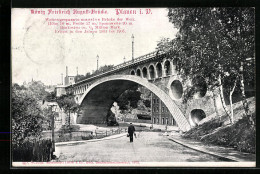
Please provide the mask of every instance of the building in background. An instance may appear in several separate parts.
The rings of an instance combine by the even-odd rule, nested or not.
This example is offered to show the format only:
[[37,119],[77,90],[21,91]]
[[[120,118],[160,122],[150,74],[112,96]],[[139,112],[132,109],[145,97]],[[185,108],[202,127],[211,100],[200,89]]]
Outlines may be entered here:
[[68,68],[66,65],[66,75],[64,79],[64,85],[66,86],[70,85],[75,84],[75,77],[77,76],[69,76],[68,73]]
[[151,94],[151,119],[153,120],[151,120],[153,124],[168,125],[176,125],[176,122],[172,116],[168,109],[165,105],[157,96],[152,93]]
[[57,85],[55,88],[56,97],[60,97],[62,95],[66,94],[65,86],[63,85]]

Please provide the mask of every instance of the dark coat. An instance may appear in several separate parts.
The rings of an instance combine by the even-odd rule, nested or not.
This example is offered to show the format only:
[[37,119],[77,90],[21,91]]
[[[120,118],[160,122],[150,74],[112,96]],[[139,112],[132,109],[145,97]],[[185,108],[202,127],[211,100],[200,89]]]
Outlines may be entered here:
[[130,135],[134,135],[133,134],[135,131],[135,127],[132,125],[131,124],[128,128],[128,132]]

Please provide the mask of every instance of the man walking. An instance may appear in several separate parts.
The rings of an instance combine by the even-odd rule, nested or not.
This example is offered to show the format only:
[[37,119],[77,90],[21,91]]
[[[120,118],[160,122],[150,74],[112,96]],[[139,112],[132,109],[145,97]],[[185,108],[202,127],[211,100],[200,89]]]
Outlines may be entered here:
[[130,138],[130,142],[133,142],[133,135],[135,131],[135,128],[132,124],[131,122],[128,128],[128,133]]

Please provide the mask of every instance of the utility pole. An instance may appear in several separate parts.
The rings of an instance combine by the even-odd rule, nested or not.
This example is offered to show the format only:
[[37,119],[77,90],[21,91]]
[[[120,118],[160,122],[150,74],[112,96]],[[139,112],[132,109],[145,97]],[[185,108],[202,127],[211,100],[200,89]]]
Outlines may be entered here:
[[97,69],[98,71],[98,66],[99,56],[97,54]]
[[131,39],[132,37],[132,61],[134,61],[134,36],[133,33]]
[[51,106],[52,118],[52,150],[51,155],[53,158],[53,152],[55,152],[55,145],[54,130],[54,121],[55,123],[54,119],[53,106],[57,106],[54,104],[49,104],[50,108]]

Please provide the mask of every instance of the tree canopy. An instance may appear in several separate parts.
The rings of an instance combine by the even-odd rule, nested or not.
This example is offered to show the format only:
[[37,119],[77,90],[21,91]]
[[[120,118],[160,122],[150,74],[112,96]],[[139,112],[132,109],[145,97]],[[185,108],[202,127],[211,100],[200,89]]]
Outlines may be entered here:
[[18,84],[14,84],[13,86],[12,93],[11,108],[12,108],[11,112],[12,118],[12,143],[17,144],[21,143],[28,138],[33,137],[40,137],[40,134],[42,130],[42,124],[45,119],[41,109],[39,105],[38,104],[38,100],[33,96],[35,95],[31,95],[31,91],[26,88],[23,86],[19,86]]
[[240,66],[240,62],[245,60],[250,57],[254,57],[254,8],[170,8],[168,14],[169,19],[179,31],[177,37],[172,42],[174,54],[175,56],[185,75],[203,75],[203,77],[208,78],[210,83],[216,81],[219,73],[223,74],[232,70],[238,71]]
[[73,113],[78,112],[80,108],[78,107],[80,106],[76,103],[73,93],[67,93],[66,95],[62,95],[62,96],[56,98],[56,101],[61,108],[63,109],[66,114],[68,114],[68,120],[65,122],[69,125],[67,126],[70,126],[70,114]]
[[136,86],[132,88],[127,90],[119,96],[116,100],[116,101],[118,105],[120,110],[127,110],[131,108],[137,108],[138,104],[138,102],[141,98],[141,93],[142,92],[138,91],[138,85],[136,85]]
[[100,69],[93,71],[92,75],[90,72],[87,72],[84,77],[84,75],[77,75],[75,79],[75,82],[77,82],[91,77],[105,72],[110,70],[115,66],[113,65],[105,65],[100,67],[98,68]]
[[[223,82],[231,97],[237,85],[241,87],[240,90],[244,100],[244,107],[247,108],[247,106],[244,94],[244,81],[250,82],[254,81],[254,69],[245,67],[254,67],[254,61],[248,62],[248,59],[254,58],[254,43],[255,39],[254,34],[254,8],[169,8],[168,15],[169,20],[179,31],[175,39],[171,40],[165,39],[158,44],[158,49],[163,49],[170,53],[177,65],[180,75],[184,75],[184,80],[190,80],[199,76],[205,79],[208,87],[213,90],[217,87],[223,87]],[[186,91],[188,99],[194,92],[190,91]],[[193,90],[195,89],[188,85],[187,90]]]

